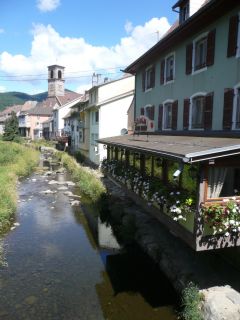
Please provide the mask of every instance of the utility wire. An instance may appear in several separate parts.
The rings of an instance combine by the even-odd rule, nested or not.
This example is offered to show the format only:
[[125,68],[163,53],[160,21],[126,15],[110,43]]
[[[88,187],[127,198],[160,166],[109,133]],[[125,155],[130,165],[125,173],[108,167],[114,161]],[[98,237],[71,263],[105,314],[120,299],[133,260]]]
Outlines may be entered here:
[[[106,68],[91,70],[87,70],[73,71],[65,72],[64,75],[81,73],[88,72],[88,73],[91,72],[93,73],[88,75],[84,75],[85,76],[92,76],[92,74],[98,72],[102,71],[113,70],[120,70],[124,68],[125,67],[114,67],[110,68]],[[0,75],[1,79],[3,77],[9,78],[26,77],[38,77],[42,76],[47,77],[47,74],[45,73],[43,74],[37,74],[19,75]],[[79,77],[82,77],[83,75],[82,76]]]

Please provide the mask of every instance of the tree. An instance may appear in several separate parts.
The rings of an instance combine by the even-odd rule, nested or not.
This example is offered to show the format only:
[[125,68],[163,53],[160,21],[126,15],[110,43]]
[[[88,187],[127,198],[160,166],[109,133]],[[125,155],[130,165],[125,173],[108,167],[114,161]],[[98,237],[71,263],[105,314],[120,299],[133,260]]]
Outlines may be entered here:
[[19,132],[18,119],[15,112],[12,112],[10,117],[5,121],[5,125],[3,137],[3,140],[8,141],[10,141],[17,140],[19,136]]

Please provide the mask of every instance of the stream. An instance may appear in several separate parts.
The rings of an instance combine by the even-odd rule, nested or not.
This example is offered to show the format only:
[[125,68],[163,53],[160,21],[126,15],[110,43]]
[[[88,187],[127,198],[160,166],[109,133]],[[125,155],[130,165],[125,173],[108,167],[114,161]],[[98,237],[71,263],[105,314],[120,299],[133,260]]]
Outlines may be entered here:
[[[79,195],[79,190],[71,184],[67,185],[67,181],[72,180],[66,173],[47,175],[43,173],[36,173],[19,183],[18,188],[19,197],[15,223],[9,232],[0,237],[0,253],[1,257],[0,274],[0,320],[78,320],[176,320],[174,309],[177,299],[175,292],[168,281],[152,261],[137,247],[127,251],[120,248],[110,229],[98,220],[99,238],[94,237],[87,220],[80,206],[73,206],[66,191]],[[48,183],[54,179],[56,183]]]

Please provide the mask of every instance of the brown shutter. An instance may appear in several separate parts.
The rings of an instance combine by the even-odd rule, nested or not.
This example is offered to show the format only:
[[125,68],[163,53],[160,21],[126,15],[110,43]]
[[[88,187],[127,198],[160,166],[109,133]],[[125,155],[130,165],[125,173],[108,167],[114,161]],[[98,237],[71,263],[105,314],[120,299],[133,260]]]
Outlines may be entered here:
[[212,93],[207,94],[205,98],[205,102],[204,119],[204,129],[209,130],[213,129],[212,128],[212,120],[213,106],[213,102],[214,92],[210,92]]
[[210,66],[214,64],[215,49],[215,45],[216,29],[214,29],[208,33],[207,42],[207,57],[206,62],[207,66]]
[[151,78],[150,83],[151,81],[150,86],[152,88],[156,87],[155,86],[155,66],[152,67]]
[[193,44],[191,43],[187,45],[186,48],[186,73],[187,75],[192,73],[192,60]]
[[231,130],[232,126],[232,119],[233,105],[234,93],[234,89],[230,88],[224,90],[224,101],[223,118],[223,129],[226,130]]
[[165,60],[162,60],[161,63],[160,78],[160,84],[163,85],[164,84],[164,80],[165,66]]
[[145,79],[146,75],[145,70],[142,72],[142,91],[145,91]]
[[158,129],[161,130],[162,130],[162,125],[163,111],[163,104],[160,104],[159,107],[158,122]]
[[177,130],[177,125],[178,109],[178,100],[177,100],[173,102],[172,107],[172,128],[173,130]]
[[150,118],[149,116],[150,120],[154,120],[155,106],[152,106],[150,109]]
[[143,106],[140,110],[140,115],[144,115],[144,109]]
[[237,15],[233,16],[232,16],[229,21],[229,25],[228,42],[227,57],[229,57],[236,56],[237,48],[238,29],[239,25],[239,16]]
[[190,99],[188,98],[186,99],[184,99],[184,103],[183,118],[183,128],[184,130],[188,130],[189,126],[189,113],[190,103]]

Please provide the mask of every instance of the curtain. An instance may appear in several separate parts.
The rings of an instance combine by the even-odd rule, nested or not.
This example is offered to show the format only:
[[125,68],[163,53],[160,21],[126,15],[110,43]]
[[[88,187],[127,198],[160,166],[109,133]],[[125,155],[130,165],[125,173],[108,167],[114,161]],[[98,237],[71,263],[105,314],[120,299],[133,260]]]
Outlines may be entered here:
[[210,167],[208,171],[208,197],[211,198],[217,198],[219,197],[222,190],[225,179],[227,172],[227,168],[219,167]]

